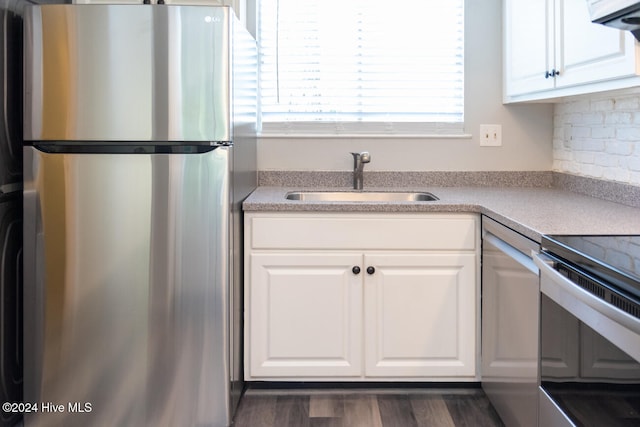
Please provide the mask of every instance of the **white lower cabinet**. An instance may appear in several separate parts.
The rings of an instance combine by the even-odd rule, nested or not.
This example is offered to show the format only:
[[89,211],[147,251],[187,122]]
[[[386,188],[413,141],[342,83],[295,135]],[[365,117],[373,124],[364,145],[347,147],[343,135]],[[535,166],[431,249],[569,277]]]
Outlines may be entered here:
[[258,253],[251,255],[250,313],[249,330],[250,339],[244,352],[251,353],[249,370],[254,377],[337,376],[359,376],[362,370],[362,278],[352,273],[353,266],[361,265],[363,256],[356,254],[301,253]]
[[472,254],[387,254],[365,255],[365,266],[375,266],[375,272],[365,278],[364,293],[365,377],[454,377],[475,375],[475,337],[476,321],[475,270],[476,256]]
[[248,213],[245,217],[246,230],[245,341],[245,379],[250,380],[382,381],[397,379],[407,381],[477,381],[478,307],[477,275],[478,269],[478,221],[475,215],[333,214]]

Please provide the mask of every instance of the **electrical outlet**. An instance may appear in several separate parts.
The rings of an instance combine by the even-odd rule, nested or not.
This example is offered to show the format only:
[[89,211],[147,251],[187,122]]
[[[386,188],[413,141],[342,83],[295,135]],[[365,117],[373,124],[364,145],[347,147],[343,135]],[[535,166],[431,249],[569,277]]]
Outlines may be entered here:
[[495,124],[481,124],[480,127],[480,146],[502,146],[502,132],[501,125]]

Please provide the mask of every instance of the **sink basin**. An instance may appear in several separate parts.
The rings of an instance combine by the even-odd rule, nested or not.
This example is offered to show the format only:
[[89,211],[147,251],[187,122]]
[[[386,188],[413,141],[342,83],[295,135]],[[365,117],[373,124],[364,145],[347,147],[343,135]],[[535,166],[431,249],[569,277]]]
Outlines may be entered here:
[[434,201],[439,199],[434,195],[427,192],[414,192],[370,191],[294,191],[286,194],[286,199],[300,201],[342,202],[404,202],[427,201]]

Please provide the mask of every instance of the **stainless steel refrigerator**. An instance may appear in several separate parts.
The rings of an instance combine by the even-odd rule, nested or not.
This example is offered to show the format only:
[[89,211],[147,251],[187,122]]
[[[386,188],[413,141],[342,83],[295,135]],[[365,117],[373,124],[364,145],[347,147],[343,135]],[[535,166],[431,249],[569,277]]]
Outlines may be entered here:
[[91,5],[45,5],[29,7],[25,19],[24,236],[24,402],[39,402],[38,412],[25,413],[25,426],[229,426],[242,385],[241,332],[241,200],[255,187],[256,63],[255,42],[236,20],[228,7],[161,5]]

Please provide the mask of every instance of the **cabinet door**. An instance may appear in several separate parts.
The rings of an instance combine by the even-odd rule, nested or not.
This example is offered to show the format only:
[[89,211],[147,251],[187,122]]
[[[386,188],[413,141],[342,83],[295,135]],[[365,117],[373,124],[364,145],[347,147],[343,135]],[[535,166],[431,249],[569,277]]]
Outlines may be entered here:
[[357,275],[352,272],[353,266],[362,266],[362,256],[358,254],[296,253],[254,254],[250,255],[250,300],[247,309],[250,335],[247,348],[251,378],[270,377],[292,377],[361,376],[362,320],[362,273]]
[[553,10],[553,0],[534,1],[528,0],[504,0],[504,20],[505,32],[504,36],[505,86],[506,95],[509,96],[551,89],[554,87],[554,78],[545,78],[545,72],[554,69]]
[[562,72],[556,79],[556,87],[562,87],[594,82],[636,75],[635,52],[636,48],[634,39],[630,32],[625,32],[591,22],[586,0],[555,0],[558,2],[556,31],[558,42],[556,58],[556,68]]
[[373,274],[365,273],[365,375],[371,377],[474,377],[476,373],[476,256],[472,254],[381,254],[377,255],[365,255],[365,268],[370,266],[376,268]]

